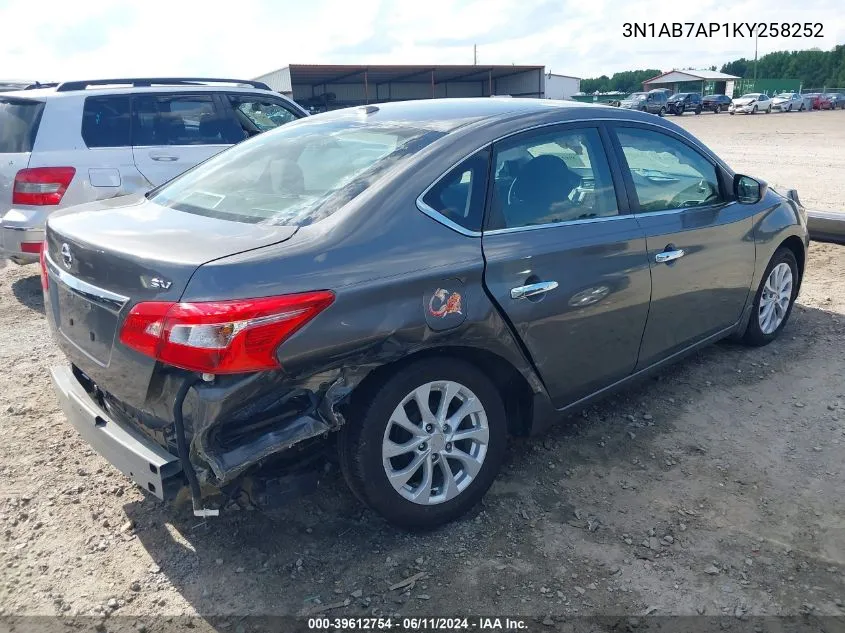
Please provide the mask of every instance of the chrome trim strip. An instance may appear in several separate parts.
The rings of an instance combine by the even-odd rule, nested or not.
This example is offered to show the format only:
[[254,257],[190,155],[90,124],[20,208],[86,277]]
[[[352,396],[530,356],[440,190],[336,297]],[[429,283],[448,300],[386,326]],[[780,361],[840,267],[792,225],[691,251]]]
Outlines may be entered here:
[[56,263],[50,258],[49,254],[45,253],[45,260],[49,272],[61,282],[78,295],[114,313],[118,313],[129,300],[130,298],[95,286],[75,277],[60,269]]
[[[528,230],[595,221],[599,221],[629,217],[638,217],[642,215],[654,215],[685,210],[671,210],[647,213],[630,213],[607,217],[548,224],[525,227],[518,227],[479,232],[469,230],[459,225],[422,201],[425,195],[455,168],[474,154],[512,136],[547,127],[586,123],[596,123],[605,121],[621,123],[634,123],[654,128],[663,131],[676,132],[664,126],[645,121],[615,117],[597,117],[586,119],[573,119],[543,123],[513,131],[489,141],[467,153],[447,169],[428,186],[416,199],[416,206],[421,212],[447,227],[463,235],[470,237],[478,237],[522,230]],[[694,138],[690,139],[684,138],[692,143],[706,156],[723,167],[726,167],[719,158]]]
[[481,237],[482,233],[467,229],[451,220],[422,201],[422,199],[432,187],[436,185],[446,174],[444,174],[423,193],[417,198],[416,203],[418,209],[423,213],[436,221],[461,234],[470,237]]
[[16,231],[39,231],[43,232],[45,227],[31,226],[26,226],[22,227],[18,226],[0,226],[0,228],[7,230]]
[[484,236],[504,234],[548,228],[566,226],[585,224],[625,219],[631,219],[635,217],[630,214],[621,214],[621,215],[597,217],[552,223],[547,223],[539,225],[531,225],[490,230],[484,232]]

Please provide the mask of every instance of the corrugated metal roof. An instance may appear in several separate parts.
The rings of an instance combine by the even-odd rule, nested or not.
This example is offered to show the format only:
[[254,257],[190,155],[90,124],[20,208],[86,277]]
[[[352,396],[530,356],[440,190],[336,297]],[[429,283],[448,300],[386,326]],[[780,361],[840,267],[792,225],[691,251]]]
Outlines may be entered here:
[[432,81],[432,74],[434,83],[462,81],[468,82],[495,79],[530,71],[544,72],[544,66],[484,65],[323,65],[293,64],[287,67],[290,72],[292,84],[317,85],[344,82],[356,83],[364,81],[365,73],[367,82],[372,84],[387,83],[414,83]]

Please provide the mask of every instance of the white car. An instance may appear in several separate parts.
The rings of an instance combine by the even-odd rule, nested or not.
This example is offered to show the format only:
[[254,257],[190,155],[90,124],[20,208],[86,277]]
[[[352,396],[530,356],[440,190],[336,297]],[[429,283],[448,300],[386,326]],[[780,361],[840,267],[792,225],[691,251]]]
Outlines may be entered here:
[[772,109],[784,112],[789,112],[796,111],[800,112],[808,109],[812,109],[812,104],[810,100],[797,93],[782,93],[772,97]]
[[773,103],[771,99],[763,93],[749,93],[733,100],[728,109],[729,114],[733,115],[739,112],[749,114],[755,114],[759,112],[769,113],[772,111]]
[[308,115],[304,109],[262,83],[242,80],[189,78],[121,79],[69,82],[48,88],[0,93],[0,257],[22,264],[38,261],[47,216],[55,210],[72,205],[150,190],[245,138]]

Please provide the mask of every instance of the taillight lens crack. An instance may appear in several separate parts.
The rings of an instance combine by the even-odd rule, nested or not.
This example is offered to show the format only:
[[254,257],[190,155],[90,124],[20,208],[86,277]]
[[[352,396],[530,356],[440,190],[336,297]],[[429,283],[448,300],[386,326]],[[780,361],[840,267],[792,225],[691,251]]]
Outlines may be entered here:
[[280,368],[275,352],[282,343],[331,304],[335,295],[330,291],[315,291],[290,295],[233,301],[176,303],[170,302],[142,302],[133,307],[121,326],[120,339],[124,345],[164,363],[185,369],[207,373],[241,373]]

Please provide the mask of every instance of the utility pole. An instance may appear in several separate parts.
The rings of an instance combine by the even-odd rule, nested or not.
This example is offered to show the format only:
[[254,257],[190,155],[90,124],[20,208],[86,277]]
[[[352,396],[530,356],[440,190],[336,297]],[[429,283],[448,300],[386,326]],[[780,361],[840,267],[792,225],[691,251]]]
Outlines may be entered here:
[[755,30],[755,50],[754,69],[754,73],[755,91],[756,89],[757,74],[758,64],[758,35]]
[[477,65],[477,45],[474,45],[473,50],[473,65]]

